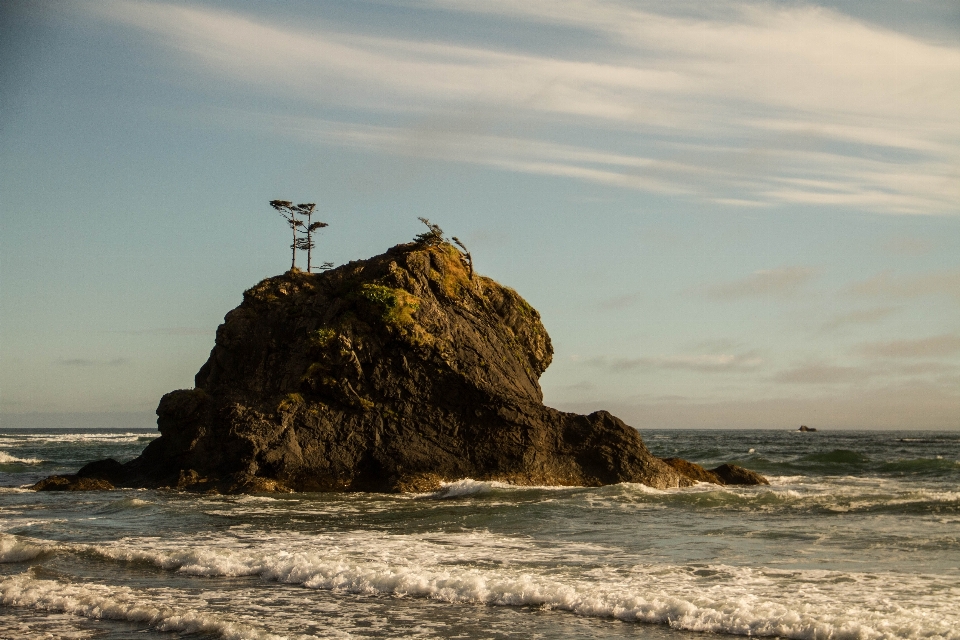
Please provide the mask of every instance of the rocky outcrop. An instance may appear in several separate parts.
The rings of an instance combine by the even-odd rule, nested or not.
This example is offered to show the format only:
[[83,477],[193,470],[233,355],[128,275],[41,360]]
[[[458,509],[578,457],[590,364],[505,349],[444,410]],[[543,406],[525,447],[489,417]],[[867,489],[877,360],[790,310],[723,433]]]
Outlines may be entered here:
[[700,465],[680,458],[664,458],[663,461],[679,473],[692,480],[699,482],[711,483],[721,485],[765,485],[770,484],[766,478],[757,473],[733,464],[724,464],[710,471]]
[[513,290],[475,273],[459,251],[447,243],[410,243],[392,248],[384,254],[316,275],[293,271],[263,281],[246,292],[242,304],[226,315],[209,358],[195,377],[195,388],[167,393],[157,407],[160,436],[138,458],[124,465],[103,460],[80,471],[122,486],[167,487],[230,492],[362,490],[367,491],[425,491],[438,488],[441,482],[467,477],[504,481],[524,485],[599,485],[633,481],[660,488],[690,485],[694,479],[650,454],[635,430],[604,410],[583,416],[544,407],[538,378],[552,361],[552,345],[536,311]]
[[694,481],[724,485],[723,480],[715,473],[706,469],[700,465],[680,458],[665,458],[662,460],[680,474]]
[[109,490],[114,488],[113,484],[106,480],[97,478],[91,478],[81,477],[77,475],[55,475],[46,478],[29,487],[38,491],[88,491]]
[[768,480],[760,474],[736,465],[730,464],[724,464],[711,471],[715,474],[722,480],[722,484],[731,485],[769,485]]

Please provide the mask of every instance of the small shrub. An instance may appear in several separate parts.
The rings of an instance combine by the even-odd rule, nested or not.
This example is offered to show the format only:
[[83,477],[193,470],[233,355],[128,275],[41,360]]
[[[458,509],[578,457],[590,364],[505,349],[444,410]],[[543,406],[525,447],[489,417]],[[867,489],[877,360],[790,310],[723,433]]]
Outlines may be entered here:
[[381,310],[381,318],[386,324],[401,328],[415,324],[412,314],[419,310],[419,298],[401,289],[396,289],[376,284],[366,283],[361,286],[359,292],[360,296],[378,306]]

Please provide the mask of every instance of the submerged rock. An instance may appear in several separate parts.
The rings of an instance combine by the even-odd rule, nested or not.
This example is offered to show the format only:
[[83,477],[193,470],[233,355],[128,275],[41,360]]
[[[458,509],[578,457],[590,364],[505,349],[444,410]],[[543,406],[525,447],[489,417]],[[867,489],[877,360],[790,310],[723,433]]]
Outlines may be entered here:
[[680,473],[690,479],[699,482],[711,483],[721,485],[769,485],[768,480],[762,475],[739,466],[731,464],[724,464],[712,470],[708,470],[700,465],[678,458],[664,458],[663,461]]
[[722,484],[731,485],[769,485],[768,480],[760,474],[736,465],[730,464],[724,464],[710,471],[715,474],[723,481]]
[[29,488],[39,491],[76,491],[109,490],[114,489],[114,485],[105,479],[80,477],[77,475],[56,475],[45,478]]
[[700,465],[680,458],[665,458],[662,460],[682,475],[697,482],[703,482],[723,485],[724,482],[715,472],[709,471]]
[[451,244],[409,244],[395,246],[384,254],[316,275],[295,271],[264,280],[246,292],[242,304],[225,316],[209,358],[195,377],[195,388],[167,393],[157,407],[160,436],[127,465],[100,460],[82,471],[122,486],[167,487],[228,492],[358,490],[429,492],[444,482],[467,477],[526,485],[594,486],[632,481],[660,488],[691,485],[694,479],[649,453],[637,431],[603,410],[584,416],[544,407],[538,378],[552,361],[552,345],[536,311],[513,290],[474,272]]

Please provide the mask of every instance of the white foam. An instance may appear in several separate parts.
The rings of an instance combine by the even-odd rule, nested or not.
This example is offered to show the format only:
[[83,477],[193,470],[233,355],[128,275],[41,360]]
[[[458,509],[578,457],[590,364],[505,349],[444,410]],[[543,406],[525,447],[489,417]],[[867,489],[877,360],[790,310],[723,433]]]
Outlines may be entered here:
[[11,455],[4,451],[0,451],[0,464],[18,463],[25,464],[36,464],[44,462],[44,460],[36,458],[19,458]]
[[55,433],[23,434],[8,432],[0,435],[0,445],[31,443],[61,443],[84,442],[131,443],[144,439],[154,439],[161,435],[157,432],[131,432],[117,433],[99,432],[81,433],[71,432],[60,434]]
[[[441,489],[434,492],[426,494],[428,497],[444,499],[488,494],[494,487],[494,483],[486,481],[479,481],[468,478],[448,483],[441,483]],[[510,485],[502,485],[506,488]]]
[[254,628],[246,621],[241,623],[222,619],[218,616],[192,607],[171,607],[169,599],[151,591],[89,583],[64,583],[59,581],[39,579],[25,573],[0,579],[0,603],[9,606],[29,607],[40,610],[62,612],[94,619],[114,619],[146,624],[160,631],[177,631],[187,633],[215,633],[227,640],[279,640],[282,638]]
[[147,562],[189,576],[251,576],[311,588],[362,594],[422,597],[446,602],[535,606],[565,610],[584,615],[666,624],[679,629],[746,635],[778,636],[802,640],[827,639],[890,640],[897,638],[960,640],[960,617],[948,601],[957,588],[947,577],[814,571],[792,571],[720,565],[684,566],[657,564],[617,567],[595,562],[610,551],[595,545],[565,543],[539,547],[525,539],[482,533],[390,536],[366,530],[340,534],[213,534],[187,548],[158,539],[133,539],[109,546],[87,546],[86,550],[110,559]]
[[22,562],[28,560],[34,559],[44,551],[44,547],[39,545],[24,541],[12,535],[0,533],[0,563],[5,563]]

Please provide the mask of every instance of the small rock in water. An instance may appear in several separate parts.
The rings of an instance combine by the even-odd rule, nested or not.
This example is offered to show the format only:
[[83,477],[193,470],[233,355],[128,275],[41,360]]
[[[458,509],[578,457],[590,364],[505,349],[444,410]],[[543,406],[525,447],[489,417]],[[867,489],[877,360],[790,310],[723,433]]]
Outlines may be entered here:
[[112,484],[106,480],[94,478],[81,477],[77,475],[55,475],[44,479],[31,486],[30,488],[39,491],[75,491],[110,490],[114,488]]
[[724,484],[731,485],[768,485],[769,481],[764,477],[757,473],[736,465],[730,464],[724,464],[710,471],[722,479]]

